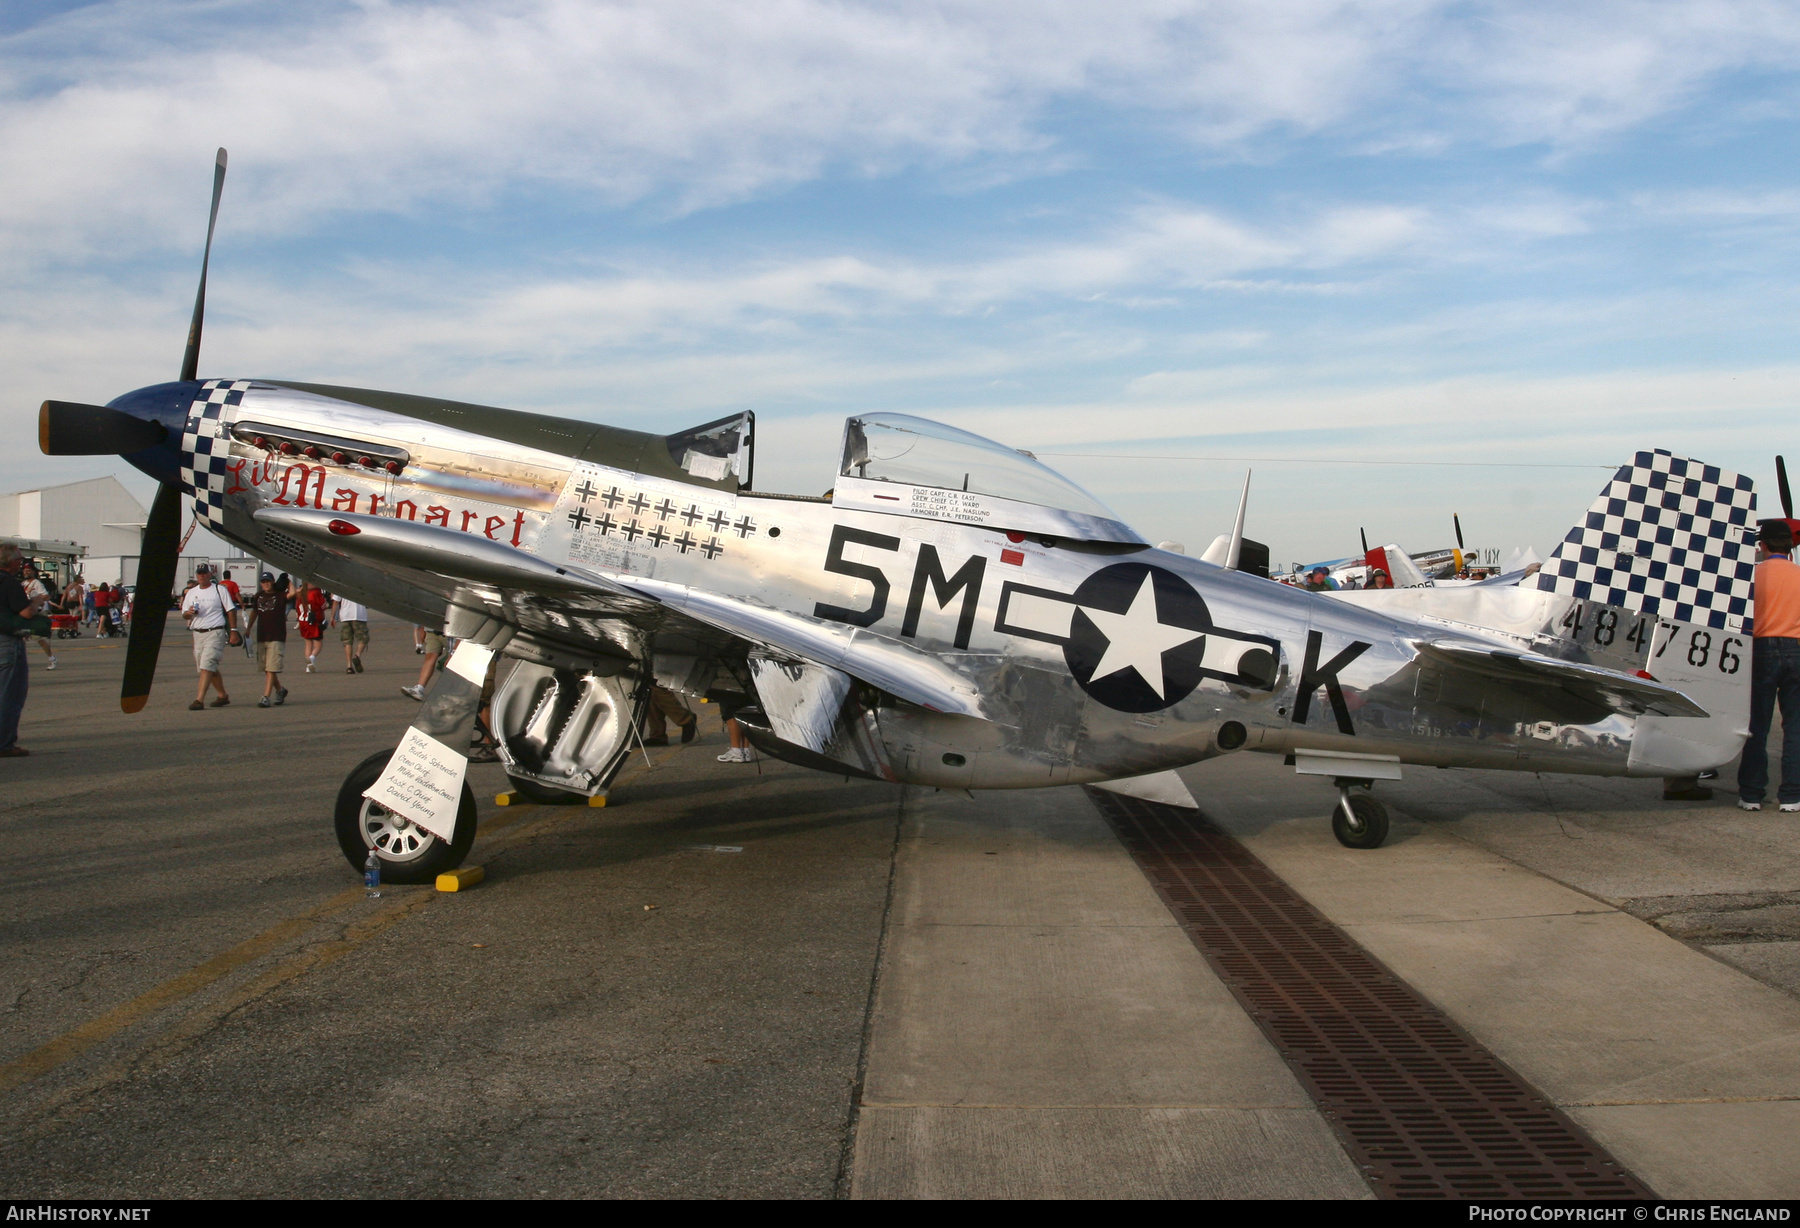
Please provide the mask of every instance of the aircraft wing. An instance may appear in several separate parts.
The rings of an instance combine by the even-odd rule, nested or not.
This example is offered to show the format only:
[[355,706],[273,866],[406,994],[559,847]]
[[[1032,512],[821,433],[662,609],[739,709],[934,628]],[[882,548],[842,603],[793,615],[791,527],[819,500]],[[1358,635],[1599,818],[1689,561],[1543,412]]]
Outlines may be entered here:
[[857,629],[829,627],[787,612],[695,588],[550,562],[508,545],[425,524],[384,517],[309,509],[265,507],[255,514],[259,522],[328,547],[374,567],[415,569],[458,580],[493,585],[519,594],[582,595],[600,598],[612,616],[630,621],[673,612],[778,655],[824,664],[933,711],[985,718],[977,692],[969,682],[940,659]]
[[631,587],[656,596],[664,603],[698,621],[773,651],[830,666],[930,710],[987,719],[974,685],[941,660],[855,628],[826,626],[778,609],[754,605],[705,590],[633,578]]
[[414,568],[457,579],[505,587],[568,592],[597,592],[620,597],[645,597],[625,585],[598,572],[573,566],[559,566],[506,544],[421,523],[380,516],[285,507],[265,507],[254,513],[257,522],[312,541],[370,564]]
[[1422,656],[1445,665],[1517,685],[1556,686],[1584,700],[1624,715],[1652,714],[1661,716],[1704,717],[1711,715],[1681,691],[1653,679],[1595,666],[1461,640],[1420,641],[1417,646]]

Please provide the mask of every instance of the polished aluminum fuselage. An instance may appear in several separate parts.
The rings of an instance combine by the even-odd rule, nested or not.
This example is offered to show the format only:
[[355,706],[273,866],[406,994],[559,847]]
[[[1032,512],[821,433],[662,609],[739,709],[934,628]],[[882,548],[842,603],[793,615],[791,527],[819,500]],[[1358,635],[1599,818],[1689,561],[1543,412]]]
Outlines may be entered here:
[[[878,662],[886,676],[969,697],[959,711],[877,697],[868,704],[866,766],[893,779],[946,787],[1011,788],[1106,780],[1182,766],[1238,746],[1219,732],[1231,721],[1244,727],[1243,748],[1278,753],[1320,748],[1426,765],[1664,776],[1726,761],[1736,752],[1734,722],[1671,719],[1598,713],[1574,700],[1458,674],[1421,659],[1420,640],[1461,639],[1634,671],[1655,651],[1648,633],[1627,644],[1614,611],[1610,636],[1595,633],[1602,611],[1570,619],[1574,600],[1516,588],[1318,595],[1150,547],[1094,544],[731,489],[633,472],[289,388],[254,385],[219,430],[229,442],[230,478],[217,531],[250,552],[403,619],[440,624],[453,608],[478,609],[518,627],[525,639],[569,657],[666,653],[659,636],[716,651],[725,670],[756,654],[781,656],[801,631],[829,647],[830,666],[867,680],[856,661]],[[1163,706],[1118,708],[1076,677],[1070,644],[1086,624],[1076,594],[1098,571],[1134,563],[1177,578],[1203,602],[1212,647],[1190,649],[1205,677]],[[608,578],[644,601],[635,615],[608,596],[473,582],[444,567],[373,567],[350,538],[337,550],[295,540],[255,518],[267,507],[409,519]],[[232,421],[250,421],[401,447],[411,459],[398,475],[274,454],[229,436]],[[1273,662],[1262,679],[1233,679],[1234,661],[1259,644]],[[730,606],[737,634],[723,635],[706,612]],[[1323,667],[1337,686],[1299,685]],[[1663,624],[1662,647],[1693,630]],[[1660,724],[1651,755],[1642,733]]]

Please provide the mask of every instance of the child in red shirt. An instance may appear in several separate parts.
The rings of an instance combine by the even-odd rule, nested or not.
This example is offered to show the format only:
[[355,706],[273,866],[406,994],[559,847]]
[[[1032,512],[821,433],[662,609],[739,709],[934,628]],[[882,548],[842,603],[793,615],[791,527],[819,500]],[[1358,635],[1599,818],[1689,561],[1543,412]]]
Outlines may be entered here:
[[321,644],[325,620],[326,598],[317,586],[309,583],[295,604],[298,625],[306,650],[306,673],[315,672],[315,659]]

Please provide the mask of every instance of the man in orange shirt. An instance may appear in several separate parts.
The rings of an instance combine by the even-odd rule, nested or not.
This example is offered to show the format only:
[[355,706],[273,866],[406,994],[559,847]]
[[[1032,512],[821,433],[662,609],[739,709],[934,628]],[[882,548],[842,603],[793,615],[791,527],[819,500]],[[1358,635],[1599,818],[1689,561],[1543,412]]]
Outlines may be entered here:
[[1779,699],[1783,722],[1782,775],[1777,797],[1782,812],[1800,812],[1800,567],[1793,562],[1794,535],[1787,520],[1769,520],[1759,526],[1760,559],[1755,572],[1753,664],[1750,729],[1738,772],[1739,808],[1751,811],[1761,810],[1769,779],[1767,741],[1775,705]]

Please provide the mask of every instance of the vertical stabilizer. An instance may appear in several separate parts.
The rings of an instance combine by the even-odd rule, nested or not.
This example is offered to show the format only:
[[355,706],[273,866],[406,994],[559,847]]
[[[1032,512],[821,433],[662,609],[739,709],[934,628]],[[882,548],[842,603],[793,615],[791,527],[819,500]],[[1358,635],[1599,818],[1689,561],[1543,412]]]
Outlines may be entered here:
[[1578,525],[1572,528],[1540,572],[1522,585],[1670,621],[1739,632],[1750,614],[1754,571],[1753,526],[1756,498],[1750,478],[1656,449],[1637,453],[1633,461],[1621,467]]

